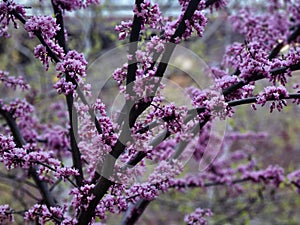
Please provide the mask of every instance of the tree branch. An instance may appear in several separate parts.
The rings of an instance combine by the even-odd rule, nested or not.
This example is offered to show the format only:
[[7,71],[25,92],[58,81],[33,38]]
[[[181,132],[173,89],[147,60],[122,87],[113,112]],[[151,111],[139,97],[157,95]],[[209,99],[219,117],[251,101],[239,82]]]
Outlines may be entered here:
[[[228,106],[233,107],[241,105],[255,103],[257,102],[257,98],[255,97],[251,97],[243,99],[235,100],[228,102]],[[288,97],[280,96],[279,98],[280,100],[289,99],[299,99],[300,97],[300,92],[298,95],[298,93],[296,94],[289,94],[289,96]],[[267,101],[276,101],[276,99],[274,98],[271,98],[267,99]]]
[[[77,119],[77,113],[74,109],[73,111],[74,104],[74,100],[73,93],[69,93],[71,94],[66,95],[66,100],[68,109],[69,117],[69,123],[70,129],[69,127],[70,143],[73,163],[73,167],[78,171],[79,175],[76,175],[75,178],[77,186],[81,186],[83,183],[84,178],[83,173],[81,158],[81,154],[77,144],[76,137],[77,136],[78,136],[77,132],[78,128]],[[65,55],[68,51],[67,43],[65,37],[64,22],[62,10],[59,7],[53,0],[51,0],[54,12],[56,19],[56,23],[60,26],[60,30],[56,34],[55,38],[60,46],[64,49]],[[67,82],[71,82],[76,85],[78,89],[78,85],[75,81],[75,80],[70,77],[68,73],[66,73],[66,80]]]
[[[54,197],[49,190],[49,189],[46,182],[41,180],[37,172],[37,168],[35,167],[30,167],[29,170],[29,174],[33,179],[39,190],[41,195],[42,195],[44,201],[48,208],[52,207],[56,205]],[[26,143],[17,125],[15,120],[11,115],[11,114],[3,110],[1,106],[0,107],[0,113],[4,118],[6,120],[9,127],[13,135],[16,146],[22,148]]]
[[[129,225],[133,224],[137,221],[151,201],[143,199],[141,199],[127,210],[126,214],[125,214],[121,223],[121,225]],[[256,96],[244,99],[236,100],[228,102],[228,106],[232,107],[242,105],[244,104],[255,103],[257,100]],[[177,159],[182,153],[189,143],[189,141],[180,141],[180,142],[177,146],[175,152],[172,157],[172,159]],[[128,162],[129,167],[130,166],[134,166],[138,164],[146,155],[147,154],[143,152],[139,152],[135,157]],[[205,120],[199,125],[194,126],[194,127],[191,132],[194,136],[198,133],[201,128],[209,121],[210,117],[211,116],[207,116]],[[288,97],[280,97],[280,100],[287,99],[299,99],[300,97],[300,93],[298,94],[291,94],[290,93]],[[208,183],[204,185],[205,187],[219,185],[225,184],[221,182],[214,182],[212,183]],[[240,183],[248,180],[246,179],[239,179],[234,181],[233,180],[232,184]],[[188,186],[189,187],[196,187],[195,183]],[[271,101],[275,100],[274,98],[270,98],[266,101]]]
[[[266,78],[263,74],[259,73],[255,73],[257,74],[253,74],[253,76],[247,81],[240,81],[237,83],[230,86],[222,91],[225,96],[230,94],[248,84],[251,82],[260,80]],[[275,76],[287,72],[287,70],[293,71],[300,70],[300,61],[299,63],[292,65],[288,67],[284,67],[276,68],[270,71],[271,75],[271,76]]]
[[[126,147],[123,143],[127,143],[130,138],[130,133],[128,128],[133,127],[138,116],[144,112],[150,105],[151,101],[147,103],[139,104],[136,110],[133,106],[129,112],[129,121],[127,122],[126,120],[119,138],[117,142],[113,147],[107,158],[111,158],[112,157],[116,160],[123,152]],[[112,182],[102,176],[101,176],[97,183],[95,189],[101,182],[103,186],[101,192],[93,191],[95,197],[89,205],[88,209],[82,213],[79,217],[78,225],[87,225],[93,217],[95,209],[98,203],[106,193],[112,184]],[[175,37],[181,37],[184,32],[186,28],[185,20],[191,18],[197,8],[200,0],[191,0],[183,17],[179,25],[171,39],[171,42],[175,42]],[[162,77],[167,67],[167,63],[169,60],[174,49],[174,44],[168,44],[164,53],[162,57],[162,61],[159,65],[155,75],[158,77]],[[105,160],[104,163],[103,168],[106,169],[106,163],[109,164],[108,174],[111,173],[115,162],[109,160]],[[154,92],[156,92],[157,86]],[[132,106],[132,104],[129,105]]]

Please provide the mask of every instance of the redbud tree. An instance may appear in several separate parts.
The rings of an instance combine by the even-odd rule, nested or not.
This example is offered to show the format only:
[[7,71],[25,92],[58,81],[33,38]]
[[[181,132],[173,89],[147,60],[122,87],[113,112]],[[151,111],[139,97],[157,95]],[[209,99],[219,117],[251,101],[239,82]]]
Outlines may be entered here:
[[[230,13],[228,19],[233,30],[243,36],[244,42],[235,42],[229,45],[218,67],[209,66],[205,71],[212,82],[209,86],[192,85],[184,90],[190,101],[179,105],[166,99],[163,91],[165,87],[164,80],[172,55],[179,46],[190,39],[202,37],[209,19],[209,15],[227,7],[228,2],[223,0],[178,0],[180,11],[177,16],[163,15],[157,2],[146,0],[136,0],[133,6],[133,19],[122,22],[114,28],[120,40],[126,41],[127,60],[110,74],[124,99],[121,109],[111,114],[101,94],[95,96],[89,82],[88,63],[83,53],[69,48],[67,30],[64,23],[66,13],[102,4],[97,0],[76,1],[64,0],[51,0],[52,12],[47,15],[27,15],[28,8],[12,0],[3,0],[0,5],[0,34],[3,39],[11,37],[16,29],[21,27],[28,33],[28,37],[40,41],[32,50],[34,57],[42,63],[47,70],[54,65],[57,77],[53,87],[65,99],[46,106],[53,114],[53,118],[42,119],[38,107],[24,98],[0,99],[1,130],[0,139],[0,158],[3,170],[7,170],[7,177],[25,185],[24,193],[34,199],[21,210],[6,204],[0,206],[0,224],[9,224],[21,217],[26,224],[63,224],[70,225],[103,224],[109,214],[123,214],[122,224],[134,224],[152,201],[171,190],[185,191],[194,188],[204,189],[209,186],[219,185],[234,192],[243,193],[242,184],[250,183],[277,188],[281,185],[300,191],[300,170],[287,172],[275,164],[261,169],[251,157],[253,150],[245,148],[227,152],[226,157],[218,158],[237,139],[254,139],[263,138],[264,134],[231,132],[225,137],[216,134],[220,123],[233,116],[237,106],[249,104],[255,114],[256,107],[269,107],[271,112],[280,111],[289,104],[300,105],[300,86],[291,81],[296,71],[300,69],[300,2],[289,0],[283,1],[275,0],[264,3],[264,10],[258,11],[252,7],[245,7]],[[31,92],[31,87],[23,76],[9,74],[4,68],[0,73],[1,85],[14,91]],[[182,218],[182,224],[207,224],[214,216],[213,208],[199,208]],[[191,157],[201,165],[196,173],[184,172],[184,166]],[[263,79],[265,86],[257,85]]]

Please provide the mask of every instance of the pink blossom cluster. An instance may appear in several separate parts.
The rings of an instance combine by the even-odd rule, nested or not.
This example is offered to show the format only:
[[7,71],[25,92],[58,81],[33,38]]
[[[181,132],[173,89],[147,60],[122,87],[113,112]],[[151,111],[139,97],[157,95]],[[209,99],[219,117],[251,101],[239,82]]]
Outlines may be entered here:
[[199,114],[199,117],[202,121],[205,115],[210,115],[220,117],[221,119],[225,119],[226,117],[231,115],[232,112],[230,108],[228,108],[223,96],[217,91],[209,89],[207,89],[201,90],[197,88],[192,87],[187,89],[188,94],[189,94],[192,101],[193,106],[197,108],[205,108],[205,112],[201,114]]
[[86,8],[93,4],[98,4],[101,2],[98,0],[84,0],[86,1],[78,0],[54,0],[54,4],[55,4],[60,8],[63,10],[70,11],[72,11],[77,10],[82,8]]
[[[181,7],[182,7],[182,11],[185,11],[187,8],[190,2],[190,0],[180,0],[178,1]],[[205,2],[204,0],[200,0],[198,5],[197,6],[197,10],[204,10],[205,8]]]
[[[264,106],[268,100],[273,100],[270,107],[270,112],[274,112],[273,111],[276,107],[278,111],[281,111],[283,108],[283,106],[286,106],[286,100],[281,98],[288,97],[289,95],[285,87],[281,85],[282,86],[274,87],[276,86],[271,86],[264,88],[264,91],[260,93],[257,97],[257,101],[256,103],[262,106]],[[254,108],[255,110],[255,105]]]
[[114,191],[113,189],[112,194],[107,194],[99,203],[96,209],[96,216],[97,216],[101,219],[105,219],[106,217],[107,212],[114,213],[120,213],[126,210],[128,206],[128,203],[126,197],[122,195],[124,193],[122,192],[115,192],[115,189],[119,189],[118,188],[114,188]]
[[143,21],[142,22],[143,24],[147,24],[150,28],[155,29],[161,29],[162,25],[162,15],[160,11],[159,6],[157,3],[152,4],[150,0],[146,0],[138,6],[136,4],[133,10],[134,14],[138,16],[136,17],[141,17]]
[[5,105],[2,106],[2,109],[10,113],[15,118],[20,118],[25,117],[34,111],[34,107],[27,102],[26,100],[22,99],[17,99],[15,100],[10,102],[9,104]]
[[177,141],[173,139],[169,139],[161,143],[155,148],[152,150],[151,150],[150,154],[147,154],[147,158],[148,158],[154,161],[159,161],[166,160],[170,158],[174,152],[174,149],[177,143]]
[[9,2],[4,2],[0,3],[0,36],[6,37],[7,39],[10,35],[8,33],[8,27],[11,22],[13,23],[15,28],[18,28],[18,24],[16,22],[16,18],[14,14],[15,11],[17,13],[24,17],[26,13],[24,7],[21,5],[16,4],[14,1],[7,1]]
[[62,61],[62,62],[57,63],[56,70],[60,73],[56,76],[61,77],[66,73],[72,78],[76,80],[77,82],[81,82],[82,78],[86,77],[86,70],[87,62],[85,59],[83,54],[78,52],[74,50],[70,50],[64,57]]
[[57,153],[57,155],[61,155],[59,156],[65,155],[66,152],[68,152],[69,147],[68,130],[67,130],[62,127],[58,125],[57,125],[53,127],[47,127],[46,130],[47,131],[46,133],[39,137],[44,140],[45,140],[46,143],[45,144],[50,151],[58,152]]
[[154,37],[151,37],[149,42],[146,43],[146,52],[152,52],[154,50],[159,53],[163,51],[165,48],[165,42],[166,44],[165,40],[163,40],[157,36],[152,36]]
[[[296,43],[299,38],[294,33],[299,24],[290,13],[295,14],[295,19],[299,13],[295,6],[298,5],[286,0],[285,4],[281,1],[269,1],[263,8],[261,13],[257,13],[257,9],[248,7],[245,7],[237,13],[235,13],[231,16],[230,20],[235,31],[245,36],[247,43],[245,44],[235,43],[228,48],[223,61],[224,65],[230,65],[241,74],[240,77],[247,81],[249,81],[258,74],[268,78],[275,85],[278,80],[284,86],[287,82],[287,78],[291,75],[291,71],[288,69],[275,76],[270,74],[273,70],[284,67],[289,67],[298,63],[299,63],[299,56]],[[288,53],[274,51],[276,46],[278,47],[283,46],[288,47]]]
[[[246,39],[251,42],[257,42],[261,49],[265,51],[271,51],[274,46],[278,44],[278,40],[283,40],[289,29],[288,24],[288,15],[286,15],[287,11],[283,10],[277,10],[270,14],[266,8],[264,13],[256,14],[256,9],[252,8],[244,8],[235,14],[230,17],[230,21],[232,25],[234,30],[239,33],[245,35]],[[271,3],[272,1],[268,1]],[[283,7],[279,6],[281,8]]]
[[112,76],[114,80],[116,80],[119,86],[123,83],[126,78],[127,73],[128,65],[129,64],[125,63],[122,68],[118,68],[113,72]]
[[58,73],[57,77],[60,78],[54,86],[53,86],[57,91],[60,95],[62,93],[66,95],[73,93],[76,88],[76,84],[71,81],[67,81],[67,78],[63,77],[64,75],[68,76],[76,81],[76,82],[81,83],[83,82],[82,78],[86,77],[86,70],[87,62],[84,57],[83,53],[79,53],[74,50],[72,50],[67,53],[63,58],[62,62],[57,63],[56,70],[60,73]]
[[267,169],[263,170],[248,172],[246,172],[243,176],[244,179],[249,179],[255,182],[259,182],[261,181],[266,183],[270,183],[276,187],[278,187],[284,180],[284,169],[278,166],[269,166]]
[[84,207],[86,210],[89,204],[89,203],[95,196],[91,193],[95,185],[93,184],[86,184],[78,188],[77,187],[72,189],[70,192],[70,193],[73,197],[72,202],[71,200],[71,205],[78,214]]
[[186,115],[187,109],[186,107],[176,107],[174,103],[172,103],[168,105],[159,106],[155,106],[155,110],[151,113],[148,114],[148,118],[149,120],[153,120],[155,118],[159,119],[161,118],[164,122],[165,128],[169,130],[170,132],[175,133],[182,131],[183,125],[184,127],[183,120],[184,116]]
[[285,57],[286,57],[285,61],[286,61],[285,65],[288,66],[294,65],[300,62],[300,47],[297,45],[293,46],[292,45],[289,49],[289,51]]
[[60,80],[56,82],[53,86],[53,88],[55,88],[59,94],[61,94],[68,95],[73,93],[77,86],[70,81],[66,81],[66,78],[61,78]]
[[[154,29],[161,29],[163,25],[163,18],[160,11],[159,7],[157,3],[152,4],[151,1],[147,0],[145,1],[139,5],[135,5],[133,11],[135,15],[139,18],[143,19],[142,20],[141,30],[145,30],[149,25],[149,28]],[[122,21],[120,25],[115,26],[115,31],[119,32],[119,40],[124,40],[130,33],[133,25],[133,21],[131,20],[126,21],[128,22]]]
[[207,23],[207,19],[202,12],[198,10],[199,11],[196,11],[190,20],[185,21],[187,28],[186,33],[182,36],[186,39],[190,36],[192,35],[187,33],[192,32],[191,27],[193,27],[197,33],[199,37],[202,37],[204,32],[204,29]]
[[[243,135],[238,135],[235,131],[225,136],[222,144],[218,153],[219,156],[214,158],[204,173],[191,173],[182,178],[175,178],[170,180],[170,187],[181,190],[190,187],[203,187],[221,184],[227,185],[232,190],[237,188],[237,189],[240,194],[243,190],[238,185],[239,182],[244,182],[249,181],[266,185],[268,184],[276,187],[284,181],[283,169],[279,166],[269,167],[266,169],[259,170],[255,157],[256,148],[255,150],[253,146],[245,146],[241,149],[231,150],[227,152],[226,148],[231,148],[236,142],[250,139],[255,143],[265,137],[265,134],[261,133],[255,133],[251,132]],[[205,130],[201,129],[199,139],[194,148],[196,148],[194,155],[195,159],[200,162],[209,159],[208,154],[211,158],[214,154],[212,149],[205,149],[209,140],[217,144],[216,136],[212,135],[210,129]],[[211,148],[215,148],[214,144]]]
[[100,136],[98,132],[95,128],[95,123],[89,118],[85,118],[86,116],[82,118],[80,118],[82,125],[79,130],[80,140],[78,144],[81,154],[81,158],[85,161],[89,163],[87,170],[89,174],[93,174],[95,171],[97,164],[101,164],[102,163],[104,159],[104,155],[111,151],[111,146],[105,145]]
[[2,153],[4,151],[10,150],[14,148],[15,148],[16,145],[15,144],[12,137],[10,136],[7,137],[7,136],[0,134],[0,144]]
[[37,32],[41,32],[41,33],[45,39],[49,39],[53,38],[56,34],[61,28],[60,27],[56,22],[56,19],[50,16],[33,16],[29,19],[28,19],[24,27],[27,31],[28,32],[30,37],[32,38],[36,35],[33,33]]
[[25,213],[24,219],[29,222],[32,221],[36,221],[40,224],[45,224],[49,221],[51,221],[57,223],[63,218],[63,209],[59,207],[53,207],[47,208],[47,206],[43,204],[35,204],[34,206],[27,211]]
[[155,62],[153,62],[153,54],[163,51],[165,42],[156,36],[151,38],[150,42],[147,42],[145,47],[142,45],[135,53],[135,55],[128,55],[128,59],[133,63],[137,63],[137,68],[135,72],[135,81],[127,85],[132,89],[131,93],[126,93],[127,87],[121,85],[125,79],[127,74],[126,68],[128,68],[128,64],[124,64],[122,68],[118,68],[118,69],[114,71],[113,78],[118,82],[121,93],[125,93],[125,98],[137,101],[142,99],[146,102],[150,100],[149,96],[152,96],[155,90],[159,84],[160,78],[155,76],[156,72],[157,66],[154,66]]
[[184,220],[187,225],[208,225],[208,223],[205,217],[211,217],[213,214],[210,209],[205,209],[197,208],[194,212],[185,216]]
[[23,136],[26,141],[31,142],[36,140],[38,135],[37,132],[38,122],[34,114],[33,115],[34,109],[34,107],[25,100],[23,99],[21,100],[17,98],[9,103],[10,104],[3,104],[2,109],[3,110],[9,112],[12,116],[13,118],[17,119],[17,124],[21,131]]
[[270,73],[271,63],[268,59],[268,53],[262,49],[260,44],[256,41],[254,41],[246,44],[236,43],[227,48],[223,63],[227,65],[233,66],[234,69],[240,69],[240,77],[246,81],[250,80],[256,74],[261,74],[265,77],[270,77]]
[[[137,62],[139,62],[142,68],[142,69],[146,69],[151,67],[152,59],[152,58],[149,53],[149,52],[141,50],[137,50],[135,53],[135,58]],[[137,72],[140,77],[144,75],[142,70],[140,70]]]
[[135,184],[130,188],[129,192],[132,193],[132,196],[130,200],[133,202],[137,201],[140,198],[142,198],[150,201],[153,200],[158,197],[159,193],[159,189],[154,185],[150,183],[146,182],[139,184]]
[[49,57],[47,52],[46,47],[40,44],[39,45],[35,47],[34,52],[35,59],[36,58],[40,59],[40,60],[45,67],[47,71],[49,69],[49,65],[50,57]]
[[43,151],[39,149],[33,144],[28,144],[22,147],[16,147],[11,137],[7,137],[1,134],[0,137],[0,144],[1,148],[0,157],[0,161],[3,162],[8,169],[17,168],[29,169],[31,167],[35,165],[41,165],[38,170],[41,179],[46,179],[45,175],[52,172],[55,177],[59,178],[63,178],[67,177],[71,175],[78,175],[78,173],[75,169],[68,167],[62,167],[60,161],[52,157],[52,151]]
[[253,74],[261,74],[265,77],[269,77],[270,75],[270,62],[267,60],[268,56],[266,52],[262,51],[261,47],[259,43],[254,41],[246,45],[246,47],[240,56],[243,60],[241,61],[239,66],[241,73],[240,77],[246,80],[247,80],[253,76]]
[[118,25],[115,27],[115,31],[119,32],[119,40],[123,40],[129,35],[132,28],[132,20],[128,20],[130,21],[125,22],[127,21],[122,21],[120,25]]
[[[184,21],[186,26],[186,28],[182,36],[180,37],[175,37],[175,43],[179,43],[181,40],[186,40],[192,36],[193,31],[194,29],[197,33],[199,37],[203,36],[204,29],[207,23],[207,19],[202,11],[203,10],[205,6],[205,2],[201,1],[197,9],[194,13],[191,19],[187,20]],[[172,21],[167,21],[165,26],[164,29],[164,33],[167,40],[171,40],[181,20],[183,20],[185,11],[188,5],[188,1],[181,1],[183,5],[182,4],[181,14],[178,18],[177,20]]]
[[[279,68],[286,67],[293,65],[295,57],[295,55],[293,54],[288,54],[288,56],[282,57],[285,59],[281,59],[277,58],[272,59],[270,66],[270,71],[275,70]],[[269,81],[274,85],[278,84],[276,83],[278,82],[284,86],[286,85],[288,81],[288,77],[292,77],[291,72],[289,69],[284,72],[276,75],[277,76],[271,76],[269,77]],[[289,57],[290,56],[292,57]]]
[[0,81],[8,88],[12,88],[14,90],[18,87],[19,87],[23,90],[28,90],[30,89],[30,85],[26,82],[24,80],[22,76],[15,77],[13,76],[9,76],[9,73],[5,71],[0,70]]
[[155,169],[153,173],[149,176],[147,181],[152,184],[155,184],[157,189],[163,191],[167,191],[170,185],[172,179],[179,175],[183,170],[183,168],[182,164],[179,160],[173,159],[171,159],[167,161],[160,161],[160,162]]
[[24,138],[27,142],[31,143],[36,141],[38,137],[38,131],[40,127],[39,126],[39,122],[35,114],[33,113],[27,113],[17,119],[17,123]]
[[[45,67],[46,70],[50,69],[49,68],[49,63],[51,59],[51,57],[45,46],[41,44],[38,44],[34,49],[34,54],[35,58],[39,59]],[[54,42],[50,40],[45,40],[52,52],[60,59],[62,59],[64,56],[64,49]]]
[[[237,76],[233,75],[229,75],[224,72],[224,74],[222,74],[222,76],[216,78],[215,80],[215,84],[216,88],[220,90],[224,90],[229,87],[236,84],[242,80]],[[256,86],[248,84],[246,85],[245,85],[241,88],[228,95],[225,96],[225,100],[228,101],[238,99],[246,98],[252,96],[252,93],[255,87]],[[214,75],[216,72],[215,68],[213,71]]]
[[[170,180],[170,187],[175,188],[179,190],[195,187],[199,187],[203,188],[207,186],[221,184],[226,185],[232,188],[236,185],[233,183],[237,180],[241,180],[246,181],[247,179],[241,178],[251,172],[255,169],[257,165],[255,161],[253,160],[245,163],[244,161],[248,158],[249,154],[244,149],[235,151],[226,158],[221,159],[217,159],[210,164],[205,173],[201,173],[189,174],[182,178],[177,178]],[[236,167],[236,163],[240,163],[237,168]],[[203,160],[203,156],[199,159]],[[267,178],[273,179],[273,177],[269,177]],[[267,179],[266,177],[265,183],[267,183]]]
[[[154,91],[156,86],[157,85],[159,81],[159,77],[154,77],[155,72],[156,68],[152,70],[146,71],[148,72],[145,76],[144,71],[144,69],[141,68],[137,70],[137,79],[134,81],[133,86],[133,93],[126,93],[125,98],[138,101],[136,100],[142,100],[145,102],[149,102]],[[122,92],[122,87],[120,87],[120,88]]]
[[[114,72],[112,76],[117,82],[121,93],[125,93],[125,99],[137,100],[144,99],[146,102],[149,97],[153,93],[155,85],[157,84],[160,78],[154,77],[156,71],[156,67],[152,68],[152,50],[157,51],[161,51],[163,47],[162,43],[158,40],[153,39],[153,43],[149,44],[151,42],[146,43],[146,51],[138,49],[135,54],[134,59],[132,55],[128,55],[128,59],[131,60],[131,63],[137,63],[136,77],[135,81],[127,85],[131,88],[134,93],[126,93],[127,86],[122,85],[127,75],[128,63],[125,63],[122,68],[117,68]],[[157,42],[158,46],[154,46]]]
[[[187,27],[184,32],[180,37],[173,37],[174,34],[179,24],[184,17],[185,9],[186,11],[189,1],[179,1],[182,7],[181,14],[175,21],[170,18],[165,18],[162,16],[157,3],[151,5],[151,2],[147,0],[139,6],[135,5],[134,12],[135,14],[143,19],[142,24],[142,30],[146,28],[146,25],[153,29],[164,29],[164,39],[169,40],[174,38],[175,43],[179,43],[181,39],[185,40],[191,37],[194,29],[197,32],[198,36],[203,37],[204,28],[207,23],[207,19],[202,11],[205,9],[205,1],[201,0],[196,9],[191,19],[184,21]],[[134,23],[130,20],[127,22],[122,21],[120,25],[116,26],[115,30],[119,32],[119,39],[124,40],[129,34],[132,28],[132,23]]]
[[0,223],[4,225],[8,225],[13,223],[14,222],[14,218],[12,212],[12,211],[9,206],[9,205],[5,204],[7,205],[0,205]]
[[150,201],[154,199],[158,196],[161,191],[166,192],[172,184],[172,179],[182,172],[182,166],[179,161],[173,160],[168,161],[161,161],[157,167],[152,174],[148,178],[146,182],[140,183],[135,182],[129,189],[124,190],[126,195],[129,202],[136,202],[140,198],[146,199]]
[[114,130],[114,125],[110,118],[108,117],[104,103],[99,99],[98,98],[93,106],[97,114],[98,113],[99,113],[99,117],[98,119],[100,126],[101,124],[102,132],[98,137],[103,144],[105,146],[110,147],[108,146],[113,146],[116,142],[118,137],[117,136]]

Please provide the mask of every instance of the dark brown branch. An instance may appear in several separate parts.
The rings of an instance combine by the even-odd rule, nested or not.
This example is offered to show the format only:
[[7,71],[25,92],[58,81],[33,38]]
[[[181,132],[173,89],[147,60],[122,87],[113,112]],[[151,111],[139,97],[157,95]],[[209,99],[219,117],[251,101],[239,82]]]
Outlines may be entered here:
[[[230,94],[248,84],[251,82],[260,80],[266,78],[260,73],[256,73],[258,74],[253,74],[253,76],[247,81],[241,81],[237,83],[230,86],[222,91],[225,96]],[[300,63],[298,63],[288,67],[284,67],[276,68],[270,71],[271,75],[271,76],[275,76],[287,72],[287,70],[293,71],[300,70]]]
[[101,199],[107,192],[109,188],[113,183],[113,182],[108,179],[104,178],[106,177],[101,176],[95,186],[93,190],[94,198],[90,203],[86,211],[83,211],[85,212],[81,214],[78,220],[78,225],[85,225],[89,224],[89,222],[94,215],[95,213],[95,209]]
[[[137,44],[139,39],[141,27],[142,25],[142,17],[135,14],[133,20],[132,28],[129,40],[130,44],[129,45],[129,55],[133,56],[132,57],[132,59],[128,61],[128,69],[126,79],[126,88],[129,88],[133,86],[129,84],[135,81],[136,77],[137,63],[135,59],[135,52],[136,54],[138,44]],[[141,11],[141,5],[143,2],[143,0],[136,0],[135,2],[135,6],[136,6],[138,11]],[[131,93],[132,92],[131,90],[127,90],[127,93]]]
[[[78,171],[79,175],[76,175],[75,178],[77,186],[81,186],[83,183],[84,178],[83,176],[83,172],[81,158],[81,154],[77,144],[76,138],[77,134],[78,127],[77,124],[77,113],[74,109],[73,111],[74,103],[74,98],[72,93],[67,95],[66,94],[66,99],[69,116],[69,123],[70,129],[69,127],[70,143],[73,163],[73,167]],[[60,30],[56,34],[55,38],[60,46],[64,49],[65,55],[68,51],[67,42],[66,43],[64,25],[63,13],[62,11],[56,3],[52,0],[52,5],[56,19],[56,23],[60,26]],[[77,86],[78,89],[78,85],[73,78],[70,77],[68,73],[66,73],[66,80],[67,82],[71,82]]]
[[54,1],[55,0],[51,0],[52,5],[56,20],[56,24],[60,26],[60,29],[57,33],[55,37],[55,38],[58,42],[59,46],[61,46],[66,54],[68,52],[68,48],[67,43],[65,37],[64,22],[62,10],[59,7]]
[[121,225],[132,225],[136,223],[147,207],[151,202],[151,201],[143,199],[139,199],[134,205],[130,206],[123,218],[120,224]]
[[75,176],[75,178],[77,186],[81,186],[83,183],[83,174],[81,158],[81,154],[78,147],[77,142],[75,135],[77,135],[75,133],[77,130],[77,114],[75,110],[73,110],[73,104],[74,102],[73,95],[72,93],[68,95],[67,94],[66,99],[68,108],[69,116],[69,124],[70,126],[69,131],[71,148],[73,164],[74,168],[78,170],[79,174],[78,176]]
[[296,39],[300,34],[300,25],[299,23],[296,27],[296,28],[293,32],[287,39],[287,43],[289,44],[295,40],[296,40]]
[[[243,99],[235,100],[228,102],[228,106],[232,107],[241,105],[255,103],[257,102],[257,98],[255,97],[251,97]],[[298,99],[300,98],[300,94],[289,94],[289,96],[287,97],[283,97],[285,96],[280,97],[280,100],[289,99]],[[277,100],[273,98],[269,98],[269,99],[266,100],[268,101],[273,101]]]

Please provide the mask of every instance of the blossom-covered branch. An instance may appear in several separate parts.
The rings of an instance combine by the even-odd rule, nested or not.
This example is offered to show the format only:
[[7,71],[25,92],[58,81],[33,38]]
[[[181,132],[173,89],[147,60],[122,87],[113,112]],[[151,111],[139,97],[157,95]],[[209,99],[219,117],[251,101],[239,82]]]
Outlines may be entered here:
[[[291,79],[300,68],[299,43],[299,4],[295,2],[272,1],[262,4],[262,11],[257,14],[252,6],[230,11],[230,4],[225,14],[217,14],[229,20],[233,30],[243,36],[244,42],[235,42],[226,49],[222,62],[212,62],[221,65],[200,71],[193,63],[191,71],[209,73],[207,80],[191,79],[197,84],[186,88],[184,104],[169,102],[165,95],[165,76],[177,44],[183,43],[195,35],[201,39],[210,18],[208,14],[226,7],[227,1],[219,0],[178,0],[178,16],[163,15],[159,4],[148,0],[136,0],[133,7],[133,20],[123,21],[115,27],[118,38],[129,42],[126,63],[115,69],[112,75],[117,87],[125,102],[119,113],[105,105],[104,95],[99,95],[93,104],[88,103],[93,83],[88,85],[87,62],[83,53],[68,49],[68,32],[64,19],[66,13],[98,4],[98,0],[75,1],[51,0],[54,15],[26,15],[26,8],[10,0],[5,0],[0,5],[0,35],[8,39],[10,23],[17,29],[19,20],[30,38],[38,37],[40,44],[33,49],[33,55],[41,61],[46,70],[52,70],[50,62],[54,64],[56,76],[53,89],[67,99],[64,104],[59,97],[53,105],[35,103],[36,94],[22,77],[9,76],[8,72],[0,71],[0,80],[6,90],[23,91],[20,99],[0,99],[0,113],[3,119],[0,125],[0,160],[8,171],[14,168],[20,168],[20,182],[27,182],[29,174],[40,193],[40,198],[30,194],[20,186],[20,191],[32,198],[33,204],[22,204],[23,210],[15,211],[7,205],[0,206],[0,221],[13,221],[13,214],[21,214],[26,222],[35,221],[40,224],[51,222],[56,224],[85,225],[100,221],[105,223],[108,213],[125,213],[122,224],[134,224],[141,216],[148,205],[160,195],[171,189],[185,191],[189,187],[204,189],[211,186],[220,186],[233,193],[245,193],[243,183],[247,181],[277,190],[285,185],[299,190],[299,171],[289,172],[286,178],[283,168],[278,165],[261,166],[256,160],[256,151],[261,145],[251,144],[263,140],[271,140],[265,133],[239,132],[240,128],[233,124],[226,135],[214,123],[222,123],[233,115],[237,106],[249,104],[255,109],[257,105],[270,106],[270,111],[281,110],[289,103],[300,104],[299,86]],[[190,209],[184,220],[186,224],[207,224],[208,216],[213,220],[212,210],[197,207],[193,213]],[[183,165],[192,157],[203,171],[199,173],[184,173]],[[64,196],[56,196],[59,188],[65,188]],[[237,144],[249,139],[251,146]],[[213,82],[203,89],[202,84],[208,80]],[[261,88],[257,81],[264,80],[265,87]],[[149,174],[147,168],[150,164],[155,166]],[[50,115],[43,113],[49,109]]]

